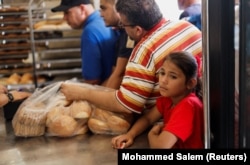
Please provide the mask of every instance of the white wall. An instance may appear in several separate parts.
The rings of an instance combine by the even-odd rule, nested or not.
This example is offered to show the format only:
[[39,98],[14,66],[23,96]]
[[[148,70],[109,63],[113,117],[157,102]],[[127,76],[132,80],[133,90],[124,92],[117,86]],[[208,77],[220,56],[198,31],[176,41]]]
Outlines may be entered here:
[[100,0],[93,0],[93,4],[96,10],[97,8],[99,11],[100,7]]
[[178,19],[181,12],[178,8],[177,0],[156,0],[156,1],[158,4],[165,18],[173,20],[177,20]]

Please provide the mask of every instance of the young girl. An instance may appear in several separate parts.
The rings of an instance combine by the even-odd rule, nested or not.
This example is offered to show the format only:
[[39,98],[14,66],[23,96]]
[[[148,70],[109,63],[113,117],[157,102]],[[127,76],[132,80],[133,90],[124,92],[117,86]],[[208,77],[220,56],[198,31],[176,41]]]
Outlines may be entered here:
[[147,128],[163,118],[163,124],[155,124],[149,132],[148,135],[149,144],[150,148],[167,148],[190,149],[197,148],[195,149],[200,149],[204,148],[204,143],[203,139],[204,131],[204,126],[203,107],[201,93],[201,83],[198,77],[198,65],[196,59],[190,54],[186,52],[174,52],[166,56],[165,60],[159,72],[159,89],[162,96],[157,99],[156,106],[138,119],[129,131],[125,134],[117,136],[112,139],[112,146],[117,149],[122,148],[126,148],[133,144],[134,138],[144,132]]

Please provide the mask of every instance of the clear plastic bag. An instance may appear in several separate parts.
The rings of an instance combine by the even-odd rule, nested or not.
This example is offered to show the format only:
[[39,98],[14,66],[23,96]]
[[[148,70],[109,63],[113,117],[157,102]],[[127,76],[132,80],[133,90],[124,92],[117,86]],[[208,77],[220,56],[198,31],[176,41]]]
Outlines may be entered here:
[[46,124],[46,134],[47,136],[51,136],[68,137],[77,135],[84,134],[89,131],[87,124],[87,122],[92,112],[92,108],[90,104],[86,101],[74,101],[67,106],[65,106],[59,105],[51,107],[47,115]]
[[52,136],[60,136],[64,137],[73,136],[86,133],[88,130],[87,121],[90,116],[92,111],[92,107],[88,103],[84,101],[80,101],[68,102],[65,97],[60,91],[60,87],[63,82],[56,82],[45,87],[41,89],[36,89],[33,94],[22,103],[19,107],[16,113],[13,118],[12,123],[13,128],[16,136],[29,137],[45,135]]
[[54,97],[58,95],[57,93],[60,88],[61,83],[56,83],[47,86],[41,89],[42,88],[37,88],[32,95],[23,102],[19,107],[16,113],[13,118],[12,123],[15,135],[18,136],[30,137],[31,136],[39,136],[44,135],[45,132],[46,116],[47,113],[50,108],[48,108],[59,101],[55,101],[61,99],[58,97]]
[[[131,125],[134,120],[134,118],[133,114],[116,113],[103,109],[95,106],[97,105],[92,105],[93,109],[92,108],[92,113],[89,119],[88,120],[88,127],[91,132],[97,134],[102,134],[115,135],[122,134],[126,132],[127,132]],[[97,85],[90,85],[85,83],[73,82],[69,81],[66,83],[73,83],[74,85],[78,85],[85,88],[89,88],[104,91],[113,91],[114,89],[109,88]]]
[[88,121],[88,126],[91,131],[92,132],[96,134],[102,134],[117,135],[122,134],[127,132],[131,125],[133,121],[133,114],[129,115],[128,114],[116,113],[102,109],[96,107],[96,108],[93,109],[92,114]]

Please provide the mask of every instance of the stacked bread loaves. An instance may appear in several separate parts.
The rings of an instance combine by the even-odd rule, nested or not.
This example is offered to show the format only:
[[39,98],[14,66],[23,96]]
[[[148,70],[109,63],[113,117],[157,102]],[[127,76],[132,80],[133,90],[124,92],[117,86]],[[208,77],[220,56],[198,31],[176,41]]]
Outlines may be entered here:
[[45,133],[46,113],[45,109],[45,105],[44,103],[36,104],[29,106],[30,101],[23,102],[25,103],[21,105],[16,113],[13,118],[12,123],[15,135],[18,136],[27,137],[40,136],[44,134]]
[[21,78],[21,77],[18,73],[14,73],[10,75],[6,81],[7,81],[7,84],[18,84],[20,82]]
[[[23,84],[31,84],[35,81],[34,80],[32,73],[26,72],[28,73],[21,74],[23,75],[16,73],[14,73],[9,76],[6,80],[6,84],[12,85]],[[46,81],[45,77],[42,76],[38,76],[37,78],[37,82],[42,83],[46,82]]]
[[51,136],[55,136],[66,137],[82,134],[85,134],[88,130],[87,122],[90,116],[92,111],[92,107],[90,105],[87,101],[74,101],[68,106],[61,106],[61,105],[54,107],[48,112],[46,122],[46,129],[47,135]]
[[133,120],[133,115],[127,115],[120,113],[116,113],[104,110],[99,108],[94,108],[91,116],[89,120],[88,121],[88,126],[91,131],[92,132],[98,134],[107,134],[116,135],[124,133],[129,129]]
[[29,102],[24,102],[27,104],[22,105],[19,108],[13,119],[12,123],[14,130],[15,135],[25,137],[40,136],[46,134],[49,136],[67,137],[86,133],[88,130],[87,121],[90,116],[92,111],[92,107],[85,101],[75,101],[71,103],[65,102],[67,101],[58,100],[58,102],[47,111],[45,103],[36,104],[32,104],[31,103],[29,107]]
[[61,14],[55,14],[50,16],[47,20],[43,20],[35,23],[33,26],[34,29],[37,30],[56,30],[71,29],[71,28],[63,18],[63,14],[59,13]]

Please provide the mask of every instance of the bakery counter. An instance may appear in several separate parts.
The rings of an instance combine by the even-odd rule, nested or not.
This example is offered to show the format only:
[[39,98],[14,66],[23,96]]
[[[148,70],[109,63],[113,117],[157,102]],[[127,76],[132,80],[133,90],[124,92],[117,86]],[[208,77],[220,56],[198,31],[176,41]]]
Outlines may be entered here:
[[[69,138],[49,137],[44,136],[28,138],[16,137],[13,132],[12,126],[10,121],[5,121],[2,108],[0,111],[0,165],[65,165],[84,165],[82,164],[91,165],[117,165],[117,160],[118,152],[111,147],[111,140],[112,136],[106,135],[97,135],[89,133]],[[143,134],[136,139],[134,145],[130,148],[148,148],[147,135]]]

